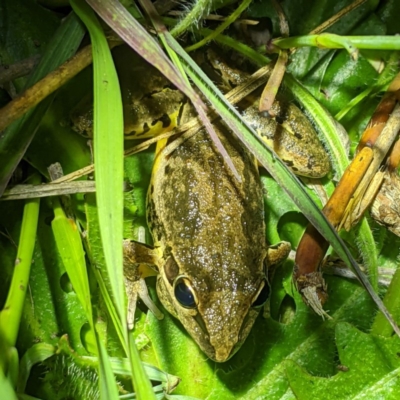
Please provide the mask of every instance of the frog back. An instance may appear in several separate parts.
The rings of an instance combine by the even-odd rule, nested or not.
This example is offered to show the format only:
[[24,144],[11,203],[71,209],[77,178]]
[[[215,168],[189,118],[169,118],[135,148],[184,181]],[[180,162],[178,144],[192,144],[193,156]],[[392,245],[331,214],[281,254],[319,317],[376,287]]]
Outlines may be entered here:
[[161,154],[157,170],[153,171],[148,200],[148,221],[154,238],[155,246],[162,247],[164,259],[168,257],[170,252],[180,261],[182,272],[191,276],[201,276],[203,272],[212,279],[210,285],[231,275],[233,270],[240,275],[260,276],[262,268],[260,262],[265,252],[265,235],[263,194],[257,166],[253,157],[228,133],[224,133],[217,127],[218,134],[241,177],[241,182],[235,179],[224,164],[222,157],[216,150],[207,132],[202,131],[187,140],[166,157]]
[[[157,285],[159,297],[167,309],[179,319],[210,358],[221,362],[232,356],[246,337],[258,313],[251,306],[264,283],[264,260],[266,252],[263,199],[263,194],[255,159],[229,134],[223,134],[219,129],[219,135],[241,178],[240,183],[229,172],[206,132],[202,131],[188,139],[169,155],[160,154],[149,191],[148,202],[148,220],[153,236],[155,245],[160,251],[164,265],[160,264],[160,275]],[[196,302],[195,309],[185,310],[178,302],[174,293],[174,285],[180,277],[184,277],[195,294]]]

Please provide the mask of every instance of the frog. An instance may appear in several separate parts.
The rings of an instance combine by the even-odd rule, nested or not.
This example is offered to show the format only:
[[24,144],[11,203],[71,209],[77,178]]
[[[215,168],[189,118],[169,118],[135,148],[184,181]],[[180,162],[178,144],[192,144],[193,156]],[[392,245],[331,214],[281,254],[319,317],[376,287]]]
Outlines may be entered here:
[[[180,124],[182,110],[186,110],[188,102],[184,95],[173,87],[168,80],[153,67],[142,60],[138,54],[130,50],[126,44],[113,49],[112,53],[119,79],[122,83],[121,91],[124,119],[124,136],[126,140],[148,139],[166,131]],[[82,136],[89,139],[93,138],[93,96],[90,94],[83,97],[74,108],[70,111],[68,121],[63,123],[70,126],[76,132]]]
[[[221,121],[215,123],[214,128],[240,176],[237,180],[225,166],[222,158],[204,128],[194,135],[179,137],[180,144],[171,150],[171,139],[158,141],[147,199],[147,223],[153,238],[153,246],[149,247],[131,240],[124,240],[124,271],[128,296],[128,326],[132,329],[136,301],[139,296],[158,319],[164,315],[149,298],[144,279],[155,274],[157,295],[164,308],[178,319],[208,358],[216,362],[225,362],[237,352],[246,339],[269,294],[270,284],[274,271],[286,258],[291,246],[287,241],[268,246],[265,239],[264,198],[257,162],[251,153],[240,143]],[[330,170],[329,160],[310,123],[296,106],[278,101],[273,105],[274,118],[267,118],[258,113],[257,99],[252,99],[243,110],[243,117],[259,134],[288,164],[297,175],[320,178]],[[221,62],[211,53],[207,52],[208,62],[220,77],[221,85],[226,90],[243,82],[248,75]],[[166,122],[185,123],[183,106],[188,104],[183,98],[173,97],[171,104],[179,102],[180,112]],[[158,77],[158,73],[148,65],[147,70]],[[131,99],[130,104],[137,104],[137,99]],[[136,124],[145,127],[146,123]],[[142,137],[148,133],[143,130]],[[150,110],[143,113],[148,116]]]

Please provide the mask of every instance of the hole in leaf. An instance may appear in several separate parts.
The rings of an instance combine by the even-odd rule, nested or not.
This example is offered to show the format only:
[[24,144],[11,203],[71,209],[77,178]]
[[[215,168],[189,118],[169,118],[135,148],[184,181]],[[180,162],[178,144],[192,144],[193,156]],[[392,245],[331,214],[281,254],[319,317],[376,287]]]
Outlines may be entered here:
[[74,289],[67,273],[66,272],[61,276],[60,281],[60,285],[62,289],[65,293],[68,293],[73,292]]
[[80,336],[82,344],[88,352],[92,354],[96,354],[97,350],[95,337],[90,327],[89,323],[86,323],[81,327]]
[[296,305],[294,300],[291,296],[287,295],[286,295],[282,301],[280,306],[279,313],[279,322],[285,324],[289,324],[293,319],[295,315],[296,311]]

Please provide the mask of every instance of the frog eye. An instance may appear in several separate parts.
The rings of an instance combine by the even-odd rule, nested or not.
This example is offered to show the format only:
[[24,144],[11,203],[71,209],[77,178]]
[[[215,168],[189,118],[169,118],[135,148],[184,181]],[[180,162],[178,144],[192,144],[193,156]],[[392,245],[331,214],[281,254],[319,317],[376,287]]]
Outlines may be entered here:
[[179,277],[175,280],[174,287],[174,293],[177,300],[183,307],[191,309],[196,308],[197,304],[197,298],[194,290],[191,284],[190,280],[184,277]]
[[264,279],[261,283],[260,288],[253,302],[252,306],[255,307],[260,307],[264,305],[268,298],[270,293],[270,287],[266,280]]

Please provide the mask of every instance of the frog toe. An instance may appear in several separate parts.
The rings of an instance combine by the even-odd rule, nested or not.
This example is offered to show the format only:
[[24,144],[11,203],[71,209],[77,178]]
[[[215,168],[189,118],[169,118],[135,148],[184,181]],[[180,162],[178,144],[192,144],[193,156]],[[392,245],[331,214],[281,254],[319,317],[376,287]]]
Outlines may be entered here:
[[291,245],[290,243],[285,241],[282,241],[274,245],[269,246],[267,250],[267,258],[266,256],[267,262],[269,267],[280,264],[281,263],[286,260],[289,254],[291,249]]
[[127,320],[128,329],[131,330],[134,328],[134,321],[137,302],[138,298],[140,298],[157,319],[161,320],[164,316],[163,314],[155,304],[151,298],[148,291],[147,286],[144,279],[141,279],[134,281],[125,278],[125,283],[126,291],[128,299]]

